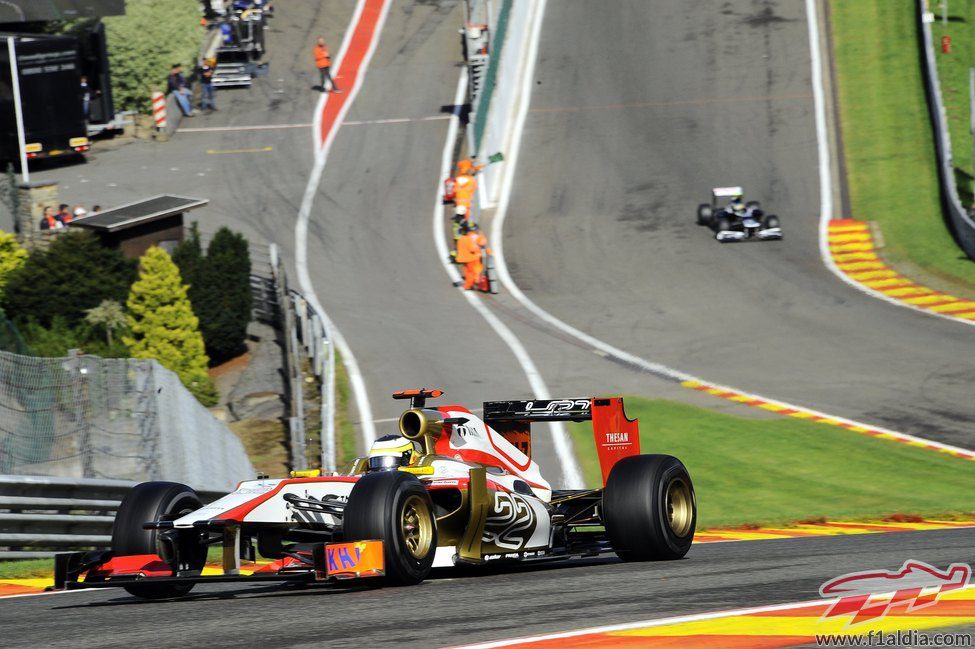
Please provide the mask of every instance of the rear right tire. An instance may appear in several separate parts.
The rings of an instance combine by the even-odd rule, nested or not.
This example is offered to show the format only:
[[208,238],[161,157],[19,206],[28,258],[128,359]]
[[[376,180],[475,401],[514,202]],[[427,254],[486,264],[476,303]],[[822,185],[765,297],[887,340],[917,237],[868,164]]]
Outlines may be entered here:
[[667,455],[637,455],[621,459],[612,468],[602,495],[602,515],[607,535],[616,554],[624,561],[670,560],[682,558],[690,548],[696,525],[696,499],[691,479],[687,470],[677,458]]

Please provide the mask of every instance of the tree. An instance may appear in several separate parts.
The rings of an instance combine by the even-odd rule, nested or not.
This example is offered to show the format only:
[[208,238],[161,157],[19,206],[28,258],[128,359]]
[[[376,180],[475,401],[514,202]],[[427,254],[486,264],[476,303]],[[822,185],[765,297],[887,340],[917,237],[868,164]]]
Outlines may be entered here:
[[216,405],[217,393],[207,373],[208,360],[199,327],[199,321],[193,311],[177,267],[166,252],[157,247],[152,247],[141,257],[139,278],[132,286],[127,302],[128,312],[127,321],[132,335],[122,337],[131,355],[136,358],[153,358],[177,374],[184,385],[205,405]]
[[218,230],[209,245],[204,258],[195,226],[190,235],[174,252],[174,260],[179,264],[181,273],[189,284],[188,294],[195,312],[198,316],[208,355],[216,365],[246,352],[246,330],[251,319],[252,299],[250,288],[250,263],[248,242],[243,236],[224,227]]
[[126,316],[123,307],[119,302],[112,300],[103,300],[98,306],[87,310],[85,320],[90,325],[103,328],[106,334],[106,343],[110,348],[113,344],[113,332],[118,329],[123,328],[126,324]]
[[195,311],[194,290],[198,282],[201,270],[205,262],[200,237],[198,222],[193,221],[190,227],[188,236],[174,248],[172,259],[178,267],[183,281],[189,288],[189,296]]
[[164,88],[171,64],[182,63],[187,74],[192,71],[205,31],[200,24],[200,3],[196,0],[125,0],[125,15],[104,17],[106,36],[113,85],[113,95],[117,109],[134,109],[148,114],[150,107],[150,94],[153,87]]
[[120,252],[102,245],[94,234],[86,231],[69,231],[55,238],[47,250],[33,250],[24,264],[9,274],[3,297],[3,305],[8,317],[20,324],[32,319],[43,326],[50,327],[56,315],[63,317],[66,325],[72,327],[83,321],[86,309],[98,306],[105,299],[123,302],[136,275],[136,262],[124,258]]
[[9,233],[0,231],[0,297],[2,297],[10,274],[23,266],[28,257],[28,253],[17,241],[15,236]]

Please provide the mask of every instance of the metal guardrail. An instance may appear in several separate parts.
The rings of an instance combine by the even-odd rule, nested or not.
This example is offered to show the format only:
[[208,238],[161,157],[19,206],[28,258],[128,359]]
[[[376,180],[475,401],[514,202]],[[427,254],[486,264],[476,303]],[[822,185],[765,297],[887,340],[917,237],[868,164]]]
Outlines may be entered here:
[[304,424],[305,407],[303,393],[305,358],[312,374],[317,378],[321,388],[320,400],[321,434],[321,467],[324,472],[336,471],[335,410],[335,352],[328,329],[328,322],[301,293],[288,288],[286,275],[276,245],[272,243],[269,247],[269,264],[273,275],[269,285],[276,294],[280,322],[283,329],[287,360],[286,371],[290,386],[291,414],[289,424],[292,468],[302,471],[308,467],[305,458],[306,439]]
[[[118,506],[125,495],[137,482],[117,480],[72,479],[42,476],[0,476],[0,559],[18,559],[51,557],[58,551],[93,548],[110,548],[112,526]],[[198,494],[205,503],[225,495],[221,492],[202,491]]]
[[952,232],[956,240],[969,258],[975,259],[975,224],[961,203],[955,183],[951,144],[945,108],[942,98],[933,43],[930,21],[925,21],[925,16],[930,14],[927,0],[917,0],[919,28],[922,34],[923,68],[927,96],[937,152],[939,177],[943,202],[947,211]]

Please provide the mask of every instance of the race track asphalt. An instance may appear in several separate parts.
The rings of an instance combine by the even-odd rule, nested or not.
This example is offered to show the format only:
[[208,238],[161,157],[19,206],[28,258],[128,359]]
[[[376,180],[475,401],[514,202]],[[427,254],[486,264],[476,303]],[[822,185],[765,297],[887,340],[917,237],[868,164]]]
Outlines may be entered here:
[[818,588],[823,582],[841,574],[873,568],[894,569],[910,557],[942,567],[957,561],[971,561],[975,529],[705,544],[694,546],[683,561],[626,565],[611,557],[461,575],[445,570],[417,587],[345,590],[322,587],[207,585],[181,600],[145,603],[114,589],[8,599],[0,603],[0,625],[4,649],[51,647],[121,648],[145,646],[226,648],[246,646],[267,649],[329,646],[344,647],[399,646],[436,647],[749,606],[819,599]]
[[[718,4],[704,0],[670,3],[621,0],[613,12],[586,0],[566,0],[547,3],[531,100],[503,243],[513,278],[534,302],[566,322],[624,350],[719,383],[839,415],[967,447],[975,447],[975,359],[970,352],[975,336],[971,327],[919,314],[869,298],[837,280],[824,266],[818,248],[820,205],[808,34],[804,2],[736,0]],[[742,185],[748,195],[782,217],[785,240],[721,245],[693,221],[697,204],[708,201],[711,186]],[[543,375],[559,371],[542,364]]]

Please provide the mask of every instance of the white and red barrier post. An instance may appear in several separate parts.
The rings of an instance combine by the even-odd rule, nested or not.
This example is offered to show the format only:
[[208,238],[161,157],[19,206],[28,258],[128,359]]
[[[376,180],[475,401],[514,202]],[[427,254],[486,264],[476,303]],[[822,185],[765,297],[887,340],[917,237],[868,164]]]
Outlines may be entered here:
[[156,128],[160,130],[165,129],[167,125],[166,112],[166,99],[164,94],[159,91],[152,91],[152,107],[154,120]]

